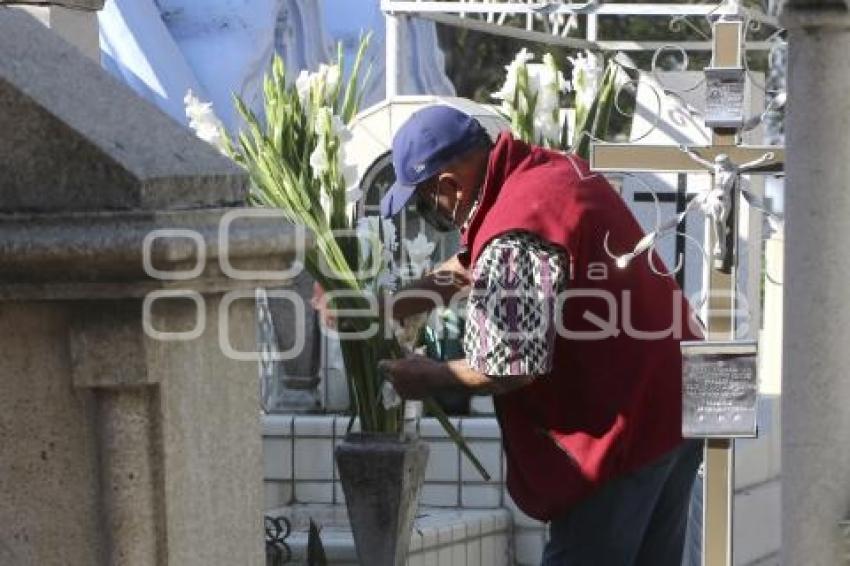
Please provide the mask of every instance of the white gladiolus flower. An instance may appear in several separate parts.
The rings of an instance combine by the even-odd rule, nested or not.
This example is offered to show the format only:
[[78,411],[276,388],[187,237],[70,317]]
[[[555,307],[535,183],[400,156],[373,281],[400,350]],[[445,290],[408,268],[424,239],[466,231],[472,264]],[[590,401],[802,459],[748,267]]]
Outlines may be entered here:
[[341,171],[346,189],[346,203],[350,205],[359,201],[362,197],[363,193],[360,189],[358,171],[356,165],[348,161],[348,155],[345,151],[344,146],[340,145],[339,152],[340,153]]
[[412,275],[418,277],[425,272],[429,265],[431,257],[437,244],[428,240],[424,234],[420,231],[414,240],[404,239],[405,248],[409,256]]
[[312,73],[303,69],[298,76],[295,83],[299,98],[303,107],[308,107],[313,103],[321,105],[331,104],[331,96],[335,93],[341,78],[341,71],[339,65],[333,65],[321,64],[318,71]]
[[184,98],[185,112],[189,122],[189,126],[195,133],[197,137],[213,146],[221,152],[226,154],[222,122],[217,118],[213,110],[211,102],[203,102],[195,96],[190,88]]
[[329,136],[334,134],[334,123],[332,109],[326,106],[322,106],[316,109],[314,117],[314,128],[320,139],[329,137]]
[[398,242],[395,224],[389,219],[383,219],[383,232],[384,234],[383,243],[386,249],[391,252],[396,252],[398,248]]
[[325,88],[326,86],[326,91],[329,95],[335,92],[338,86],[340,81],[341,73],[339,65],[336,64],[328,66],[325,79],[326,81]]
[[559,70],[553,57],[549,52],[543,56],[543,63],[539,69],[539,83],[540,87],[538,99],[538,105],[541,111],[553,111],[560,108],[560,95],[568,90],[569,84],[564,77],[563,73]]
[[321,178],[328,170],[330,166],[325,143],[320,139],[310,156],[309,161],[314,179],[315,178]]
[[339,116],[335,114],[331,115],[330,130],[332,134],[339,138],[341,142],[349,141],[352,137],[352,133]]
[[505,67],[506,71],[506,76],[504,84],[500,90],[492,94],[493,98],[500,99],[512,103],[516,95],[517,85],[517,81],[519,69],[534,59],[534,55],[528,52],[526,48],[522,48],[517,54],[513,61]]
[[296,88],[302,107],[306,106],[310,95],[311,83],[311,76],[309,72],[305,70],[302,70],[296,79],[295,84]]
[[374,251],[380,248],[380,240],[375,225],[379,217],[373,216],[358,218],[355,230],[359,245],[361,262],[365,265],[372,256]]
[[557,115],[551,110],[545,112],[541,111],[535,114],[533,125],[536,139],[542,140],[549,143],[552,146],[559,146],[562,128],[559,111]]
[[600,85],[600,81],[604,70],[599,66],[598,58],[585,50],[585,53],[578,53],[577,58],[568,58],[573,65],[572,78],[572,85],[576,95],[576,107],[578,112],[591,106],[595,98]]
[[384,269],[378,274],[376,282],[377,287],[391,293],[395,292],[397,290],[398,282],[397,276],[387,269]]
[[[342,175],[348,203],[356,202],[360,197],[357,187],[358,179],[356,166],[346,160],[346,153],[342,144],[351,139],[351,133],[339,116],[335,115],[329,106],[321,106],[315,110],[314,125],[317,136],[316,147],[310,157],[310,163],[314,177],[320,179],[333,167]],[[333,163],[328,150],[333,140],[336,148]]]
[[[515,130],[515,134],[530,141],[556,147],[560,145],[561,130],[560,107],[560,96],[569,86],[563,75],[558,69],[553,56],[549,54],[544,55],[543,63],[530,63],[534,57],[523,48],[506,68],[506,77],[502,88],[491,96],[502,100],[501,109],[511,120]],[[534,100],[534,107],[529,106]],[[527,128],[531,125],[531,131]],[[533,116],[528,115],[533,112]]]
[[348,156],[343,147],[340,147],[340,151],[341,171],[346,187],[358,186],[358,176],[356,164],[348,162],[347,158]]
[[[392,255],[397,250],[396,229],[391,219],[384,219],[377,216],[367,216],[357,220],[356,230],[356,234],[360,244],[361,257],[365,259],[371,257],[376,247],[380,247],[385,261],[392,261]],[[381,222],[381,228],[379,231],[379,222]]]

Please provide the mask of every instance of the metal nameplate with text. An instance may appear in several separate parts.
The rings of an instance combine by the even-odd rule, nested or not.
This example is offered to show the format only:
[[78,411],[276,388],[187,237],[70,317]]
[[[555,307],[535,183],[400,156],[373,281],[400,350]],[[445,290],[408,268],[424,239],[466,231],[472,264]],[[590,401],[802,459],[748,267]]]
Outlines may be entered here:
[[745,118],[744,110],[745,98],[745,71],[741,68],[706,68],[706,98],[705,121],[706,126],[716,128],[738,128],[744,125]]
[[683,436],[687,438],[728,438],[757,436],[757,412],[758,390],[757,367],[757,350],[755,341],[717,342],[682,342],[683,366]]

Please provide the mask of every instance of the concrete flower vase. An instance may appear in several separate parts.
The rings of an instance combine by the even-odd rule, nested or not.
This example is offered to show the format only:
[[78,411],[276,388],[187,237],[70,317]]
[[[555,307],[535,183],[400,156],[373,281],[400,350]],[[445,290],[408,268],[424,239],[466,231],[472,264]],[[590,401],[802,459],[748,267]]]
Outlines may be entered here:
[[397,435],[376,433],[350,433],[336,449],[336,460],[345,497],[359,564],[371,566],[402,566],[406,559],[413,520],[415,516],[429,452],[428,444],[416,439],[400,439]]

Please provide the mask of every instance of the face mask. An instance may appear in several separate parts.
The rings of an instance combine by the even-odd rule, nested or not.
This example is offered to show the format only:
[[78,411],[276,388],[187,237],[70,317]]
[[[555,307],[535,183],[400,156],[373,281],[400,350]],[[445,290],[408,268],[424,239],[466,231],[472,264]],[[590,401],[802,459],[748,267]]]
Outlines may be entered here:
[[446,217],[440,210],[438,204],[438,196],[435,192],[433,202],[430,198],[421,195],[417,197],[416,209],[421,218],[439,232],[448,232],[456,229],[455,219],[459,205],[459,201],[456,202],[451,218]]

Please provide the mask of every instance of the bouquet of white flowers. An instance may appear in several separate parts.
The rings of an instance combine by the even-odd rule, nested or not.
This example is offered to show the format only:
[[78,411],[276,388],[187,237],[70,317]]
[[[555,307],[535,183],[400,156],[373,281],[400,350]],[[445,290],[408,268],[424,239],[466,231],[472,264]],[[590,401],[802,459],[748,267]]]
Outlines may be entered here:
[[510,122],[513,130],[520,139],[548,147],[560,148],[565,145],[567,133],[561,112],[560,97],[567,91],[569,86],[551,54],[544,55],[542,64],[529,63],[535,58],[524,47],[506,68],[506,77],[502,88],[491,96],[502,101],[500,109],[503,114]]
[[[505,80],[500,90],[494,93],[492,97],[501,101],[500,111],[510,122],[514,135],[526,142],[566,151],[570,150],[587,159],[591,140],[604,139],[607,134],[611,114],[619,88],[631,79],[619,57],[610,57],[604,66],[600,64],[601,56],[585,52],[569,59],[572,65],[572,82],[566,81],[551,53],[545,53],[541,63],[532,63],[535,56],[523,48],[507,67]],[[575,93],[575,130],[570,136],[567,127],[567,122],[561,108],[561,95],[571,90]]]
[[[305,267],[321,287],[340,339],[352,401],[353,416],[359,417],[363,432],[401,433],[405,408],[388,395],[392,388],[378,369],[378,360],[403,356],[395,327],[376,306],[384,294],[393,290],[399,276],[393,258],[398,245],[393,222],[375,217],[357,218],[355,204],[361,197],[354,168],[347,162],[343,143],[351,135],[348,129],[362,98],[359,75],[369,36],[361,41],[348,81],[342,81],[343,57],[341,45],[336,64],[322,65],[316,73],[302,71],[292,85],[288,84],[283,61],[275,55],[270,73],[264,80],[264,120],[259,119],[238,96],[235,104],[247,127],[232,140],[211,115],[211,107],[187,95],[187,114],[200,137],[219,146],[249,173],[251,184],[250,198],[255,205],[280,209],[289,220],[312,230],[316,246],[305,251]],[[425,407],[435,416],[485,478],[487,474],[437,403],[426,399]],[[407,249],[420,265],[427,261],[434,248],[418,238],[407,243]]]

